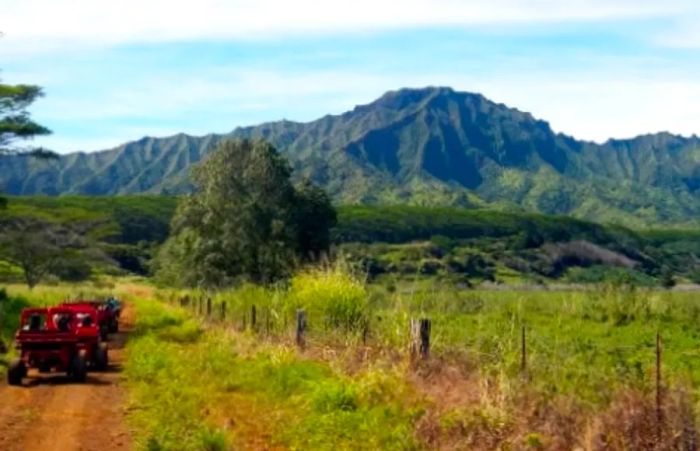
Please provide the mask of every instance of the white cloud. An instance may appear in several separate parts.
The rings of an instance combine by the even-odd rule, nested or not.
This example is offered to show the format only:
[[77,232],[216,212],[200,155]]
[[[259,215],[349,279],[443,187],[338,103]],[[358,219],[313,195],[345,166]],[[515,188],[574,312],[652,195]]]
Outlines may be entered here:
[[5,42],[0,42],[0,54],[24,54],[76,46],[96,46],[140,42],[160,42],[176,40],[221,39],[264,39],[290,35],[321,33],[349,33],[424,26],[492,25],[607,20],[634,18],[678,17],[695,8],[692,0],[618,0],[614,2],[607,0],[360,0],[227,0],[61,0],[0,0],[0,29],[6,33]]
[[700,98],[700,81],[642,80],[612,78],[604,80],[570,81],[547,80],[518,82],[502,81],[490,84],[484,84],[482,89],[488,96],[524,111],[529,111],[539,118],[549,122],[554,130],[581,139],[602,142],[612,138],[623,139],[645,134],[665,131],[686,136],[700,133],[700,106],[696,99]]
[[[632,62],[632,54],[616,65],[604,59],[611,57],[592,48],[592,60],[576,67],[537,67],[541,62],[528,53],[503,55],[507,63],[473,74],[468,66],[448,70],[449,64],[408,71],[382,64],[382,55],[365,64],[319,63],[312,68],[290,71],[283,61],[243,62],[239,68],[216,64],[193,71],[172,67],[162,68],[148,61],[134,61],[124,56],[124,65],[137,68],[118,75],[99,71],[119,67],[119,63],[100,63],[110,54],[103,47],[147,42],[240,40],[242,49],[246,40],[281,39],[290,36],[351,34],[419,27],[474,26],[512,30],[521,25],[546,25],[568,23],[592,23],[629,19],[659,22],[650,30],[641,25],[637,31],[662,46],[700,47],[700,4],[695,0],[400,0],[299,0],[293,1],[147,0],[0,0],[0,29],[7,34],[0,42],[0,58],[14,80],[45,85],[49,95],[31,107],[37,119],[55,129],[56,135],[36,141],[61,151],[103,149],[146,135],[161,136],[181,131],[196,134],[228,131],[234,127],[278,119],[311,120],[327,113],[339,113],[402,86],[449,85],[461,90],[476,91],[550,121],[554,129],[585,139],[600,140],[662,130],[686,134],[700,131],[700,83],[692,79],[694,64],[681,64],[676,68],[665,68],[666,59],[650,60],[647,54]],[[599,74],[590,74],[591,67],[602,67]],[[489,66],[489,61],[474,61],[475,65]],[[82,89],[82,80],[88,81],[89,90]],[[84,52],[91,47],[101,51]]]
[[696,49],[700,48],[700,3],[697,10],[680,18],[674,22],[674,26],[655,36],[654,40],[656,44],[666,47],[670,47],[686,49]]

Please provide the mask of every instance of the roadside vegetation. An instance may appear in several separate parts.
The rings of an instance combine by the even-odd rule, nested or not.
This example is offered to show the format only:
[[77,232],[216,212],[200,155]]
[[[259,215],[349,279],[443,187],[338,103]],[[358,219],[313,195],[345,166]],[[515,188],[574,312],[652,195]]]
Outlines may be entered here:
[[296,449],[410,449],[416,447],[412,431],[415,412],[410,405],[413,398],[404,382],[394,371],[385,372],[378,368],[367,368],[351,376],[338,367],[336,362],[301,355],[290,345],[258,340],[254,334],[225,327],[204,324],[182,308],[151,301],[136,300],[137,328],[129,343],[126,375],[132,395],[132,422],[139,432],[137,445],[145,449],[259,449],[263,448]]
[[[590,292],[516,292],[427,290],[410,293],[391,292],[365,283],[346,268],[337,266],[298,272],[287,285],[269,288],[247,285],[211,296],[211,314],[207,315],[207,292],[160,290],[153,295],[160,300],[136,300],[138,327],[128,346],[127,375],[132,393],[132,417],[143,449],[182,449],[430,449],[572,449],[578,447],[586,449],[691,449],[696,438],[696,404],[700,375],[695,355],[700,344],[700,334],[694,333],[700,312],[692,294],[640,290],[622,286],[606,286]],[[413,359],[409,350],[411,317],[432,319],[431,351],[428,359]],[[295,342],[296,312],[303,307],[308,327],[302,349]],[[656,404],[656,333],[662,342],[660,404]],[[526,333],[527,352],[523,368],[522,330]]]

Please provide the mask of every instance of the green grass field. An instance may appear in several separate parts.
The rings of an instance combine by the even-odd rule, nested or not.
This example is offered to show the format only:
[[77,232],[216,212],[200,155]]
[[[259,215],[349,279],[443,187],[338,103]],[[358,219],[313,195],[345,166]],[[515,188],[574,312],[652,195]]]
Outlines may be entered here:
[[[695,433],[695,402],[700,381],[698,354],[700,336],[697,329],[700,307],[696,294],[606,286],[587,291],[459,291],[437,286],[419,291],[389,290],[376,286],[367,286],[341,270],[317,270],[297,275],[287,288],[270,290],[249,286],[217,295],[212,302],[212,325],[221,328],[221,303],[225,302],[227,318],[223,323],[233,340],[232,348],[275,350],[295,362],[319,361],[362,388],[365,374],[390,376],[382,408],[396,414],[381,418],[380,430],[410,435],[411,442],[390,441],[399,449],[436,447],[482,449],[528,446],[556,449],[590,445],[590,441],[616,449],[637,449],[662,437],[677,447]],[[431,356],[427,361],[411,363],[408,351],[410,318],[432,319]],[[306,309],[309,327],[306,350],[293,352],[294,311],[302,306]],[[657,429],[655,419],[656,332],[662,337],[660,410],[664,419]],[[191,313],[202,315],[206,309],[196,293],[188,293]],[[253,380],[263,383],[262,392],[288,382],[273,379],[267,387],[268,379],[253,370]],[[311,442],[293,432],[297,442],[279,439],[282,445],[308,447]],[[246,365],[256,365],[254,360],[238,361],[236,372],[247,372]],[[357,410],[358,389],[352,389],[348,405]],[[526,337],[526,369],[522,370],[522,330]],[[164,292],[162,297],[176,301],[186,293]],[[257,328],[251,329],[251,306],[256,305]],[[323,373],[310,372],[303,377],[311,381]],[[284,370],[270,367],[269,371],[277,376]],[[323,424],[320,417],[313,424]]]
[[[117,292],[134,308],[136,326],[128,340],[124,370],[130,406],[127,410],[137,449],[454,449],[640,449],[663,442],[661,449],[683,449],[694,440],[700,371],[698,358],[700,306],[696,294],[609,286],[587,291],[499,291],[449,290],[439,284],[392,287],[368,285],[340,266],[299,272],[287,285],[269,289],[247,285],[212,296],[212,314],[207,318],[206,293],[165,290],[133,283],[43,286],[31,291],[11,285],[3,301],[2,337],[7,340],[16,325],[16,314],[22,306],[52,303],[82,291],[86,295]],[[428,318],[432,320],[431,355],[426,361],[410,358],[408,320],[412,318]],[[298,349],[294,340],[295,316],[298,308],[305,308],[308,324],[305,349]],[[662,339],[660,404],[657,417],[655,366],[657,331]],[[526,369],[522,371],[522,327],[526,332]],[[256,322],[252,324],[252,307],[256,309]]]

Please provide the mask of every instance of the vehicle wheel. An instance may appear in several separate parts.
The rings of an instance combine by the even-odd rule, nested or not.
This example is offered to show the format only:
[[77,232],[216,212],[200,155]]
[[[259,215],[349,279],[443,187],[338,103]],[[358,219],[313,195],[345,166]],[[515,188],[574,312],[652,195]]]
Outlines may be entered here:
[[9,386],[10,385],[18,386],[22,384],[22,379],[27,375],[27,369],[24,363],[19,359],[15,359],[11,364],[8,369],[7,378]]
[[87,364],[84,356],[80,355],[75,355],[71,363],[70,375],[75,382],[84,382],[86,378],[87,374]]
[[109,362],[108,353],[108,349],[106,343],[99,343],[95,351],[95,360],[94,358],[95,368],[99,371],[105,371],[108,367]]

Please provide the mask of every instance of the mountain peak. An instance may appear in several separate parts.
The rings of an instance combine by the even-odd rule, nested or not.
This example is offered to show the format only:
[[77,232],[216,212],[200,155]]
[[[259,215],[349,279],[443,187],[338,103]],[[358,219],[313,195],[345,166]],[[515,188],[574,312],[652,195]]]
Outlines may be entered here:
[[0,187],[10,194],[79,194],[176,193],[191,190],[187,178],[191,165],[196,164],[224,138],[262,138],[271,142],[291,161],[296,177],[308,177],[327,189],[338,203],[367,203],[376,202],[472,205],[474,201],[511,205],[545,213],[572,214],[602,220],[685,222],[700,216],[700,144],[696,138],[682,138],[665,133],[599,144],[584,142],[553,132],[547,123],[530,114],[490,100],[480,94],[458,91],[442,85],[388,91],[376,100],[339,115],[329,115],[311,122],[282,121],[237,128],[228,134],[192,137],[181,134],[165,138],[144,138],[105,152],[64,156],[50,163],[10,157],[0,159]]
[[474,97],[484,99],[480,94],[467,92],[459,92],[450,87],[442,86],[429,86],[420,88],[402,88],[398,90],[388,91],[378,99],[369,105],[379,105],[397,108],[402,108],[413,103],[419,103],[439,97]]

